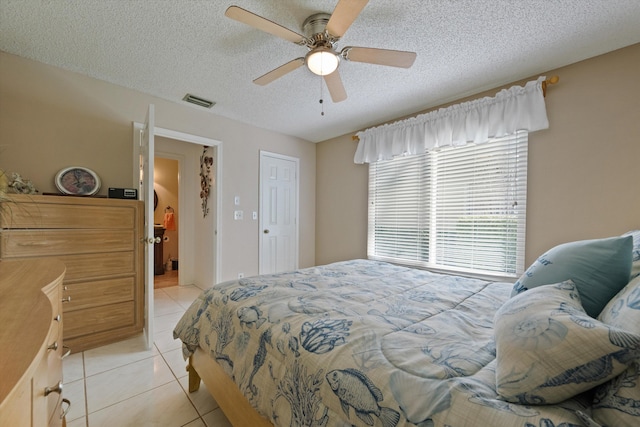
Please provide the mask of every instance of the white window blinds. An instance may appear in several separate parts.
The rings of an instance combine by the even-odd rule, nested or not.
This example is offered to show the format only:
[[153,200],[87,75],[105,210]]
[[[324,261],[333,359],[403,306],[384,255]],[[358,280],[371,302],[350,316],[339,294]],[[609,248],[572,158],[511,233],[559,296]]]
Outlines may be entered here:
[[481,274],[516,276],[524,270],[524,248],[526,211],[527,131],[519,131],[514,135],[493,140],[489,143],[478,145],[469,144],[370,164],[369,191],[368,257],[410,265]]

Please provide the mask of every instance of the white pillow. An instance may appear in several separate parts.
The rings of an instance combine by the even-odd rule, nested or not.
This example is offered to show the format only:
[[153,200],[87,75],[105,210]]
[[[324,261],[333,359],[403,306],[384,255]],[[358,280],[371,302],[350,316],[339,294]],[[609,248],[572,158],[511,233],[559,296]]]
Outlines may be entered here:
[[616,427],[619,426],[640,426],[640,362],[636,361],[626,370],[622,374],[603,384],[597,388],[594,398],[592,410],[592,416],[595,421],[604,426]]
[[[640,425],[640,361],[636,361],[623,373],[598,387],[594,397],[592,415],[595,421],[606,426],[625,426]],[[640,335],[640,275],[637,276],[611,300],[603,310],[598,319],[605,323]]]
[[625,370],[629,364],[640,357],[640,335],[607,325],[587,315],[582,307],[577,287],[571,280],[556,284],[540,286],[511,298],[497,311],[494,321],[497,358],[496,375],[496,387],[498,394],[507,401],[522,404],[545,404],[558,403],[605,382],[613,378]]
[[599,315],[597,319],[606,324],[630,331],[636,334],[640,334],[640,275],[633,279],[615,296],[611,299]]

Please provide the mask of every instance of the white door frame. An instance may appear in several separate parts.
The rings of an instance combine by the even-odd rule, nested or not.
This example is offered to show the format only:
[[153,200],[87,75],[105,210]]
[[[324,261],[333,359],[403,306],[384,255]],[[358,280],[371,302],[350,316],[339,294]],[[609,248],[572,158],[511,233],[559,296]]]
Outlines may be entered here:
[[[202,145],[217,147],[215,177],[217,189],[216,206],[216,221],[215,228],[216,232],[215,259],[215,283],[219,283],[221,275],[220,269],[221,261],[221,253],[220,246],[222,241],[221,236],[222,231],[220,226],[221,222],[222,184],[222,142],[214,139],[158,127],[155,127],[155,136],[159,136],[183,142],[187,142]],[[137,148],[134,143],[134,179],[135,189],[138,185],[135,178],[139,176],[138,160],[139,156]],[[184,207],[183,201],[181,198],[184,192],[190,190],[182,187],[184,181],[181,179],[179,190],[179,204]],[[186,215],[179,215],[178,220],[178,227],[184,229],[187,220]],[[179,254],[185,254],[188,252],[185,248],[186,243],[181,238],[179,241]],[[134,121],[134,133],[142,130],[144,125]]]
[[262,161],[264,157],[269,157],[281,159],[294,162],[296,166],[296,183],[295,194],[296,198],[295,207],[295,250],[293,250],[295,270],[299,265],[299,249],[300,245],[299,240],[299,220],[300,212],[299,208],[300,194],[300,159],[295,157],[284,155],[263,150],[260,150],[260,154],[259,163],[260,167],[259,174],[259,212],[260,216],[259,227],[259,274],[264,274],[265,264],[263,249],[263,244],[265,224],[263,222],[265,215],[263,211],[264,207],[263,197],[264,199],[262,176]]

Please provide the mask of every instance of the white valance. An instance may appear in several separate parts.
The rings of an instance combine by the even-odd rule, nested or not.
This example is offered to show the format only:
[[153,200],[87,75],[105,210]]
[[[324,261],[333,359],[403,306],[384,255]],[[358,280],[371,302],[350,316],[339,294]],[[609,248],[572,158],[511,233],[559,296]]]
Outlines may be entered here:
[[534,81],[530,81],[524,86],[515,86],[499,91],[495,97],[487,97],[454,105],[404,120],[358,132],[359,142],[354,159],[354,163],[370,163],[380,160],[387,160],[397,156],[416,154],[446,146],[456,146],[468,143],[484,143],[490,139],[512,134],[519,130],[534,131],[549,128],[542,85],[545,80],[543,76]]

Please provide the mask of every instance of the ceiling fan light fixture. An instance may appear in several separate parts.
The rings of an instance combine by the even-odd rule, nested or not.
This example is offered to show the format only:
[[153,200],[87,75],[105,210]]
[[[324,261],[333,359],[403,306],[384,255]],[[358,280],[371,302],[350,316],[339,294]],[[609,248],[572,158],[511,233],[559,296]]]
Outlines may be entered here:
[[305,62],[310,71],[317,75],[323,76],[328,75],[334,72],[338,66],[339,61],[339,57],[332,49],[325,47],[317,47],[308,53],[305,58]]

